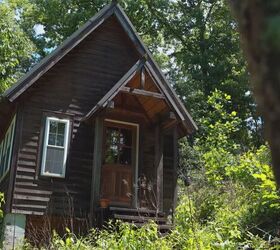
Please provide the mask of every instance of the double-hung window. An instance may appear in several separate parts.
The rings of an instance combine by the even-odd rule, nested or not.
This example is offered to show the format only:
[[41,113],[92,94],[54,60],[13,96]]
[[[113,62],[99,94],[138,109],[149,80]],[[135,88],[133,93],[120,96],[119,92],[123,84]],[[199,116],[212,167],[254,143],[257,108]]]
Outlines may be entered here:
[[54,117],[46,117],[45,129],[42,159],[41,171],[41,175],[47,176],[58,177],[65,177],[66,166],[69,137],[69,133],[70,121],[67,119],[61,119]]

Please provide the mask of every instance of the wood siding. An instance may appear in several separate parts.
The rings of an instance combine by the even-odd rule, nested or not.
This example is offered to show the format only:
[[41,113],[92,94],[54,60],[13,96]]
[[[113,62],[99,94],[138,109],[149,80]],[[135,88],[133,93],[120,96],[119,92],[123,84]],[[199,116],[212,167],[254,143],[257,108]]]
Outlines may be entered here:
[[[153,190],[148,196],[149,197],[147,202],[149,203],[154,202],[154,206],[150,204],[150,208],[154,208],[155,203],[156,185],[157,178],[156,177],[156,169],[154,165],[155,155],[155,127],[146,127],[142,133],[142,145],[143,157],[142,164],[140,164],[141,168],[139,170],[139,176],[144,175],[147,179],[148,183],[152,184]],[[172,135],[166,135],[162,134],[163,138],[163,200],[163,211],[169,214],[173,208],[174,184],[173,164],[174,160],[173,144],[172,139],[173,141]]]
[[[86,216],[88,212],[90,203],[91,176],[93,157],[94,129],[93,125],[80,122],[81,118],[87,114],[90,110],[112,87],[138,59],[138,55],[119,24],[114,17],[111,17],[79,45],[68,54],[54,67],[36,82],[18,101],[22,107],[22,136],[19,147],[14,190],[12,198],[12,212],[27,214],[35,214],[40,215],[49,211],[53,214],[66,214],[71,215],[73,207],[76,215],[81,216]],[[65,179],[37,177],[39,173],[43,127],[44,112],[55,112],[68,115],[71,121],[72,129],[72,135]]]

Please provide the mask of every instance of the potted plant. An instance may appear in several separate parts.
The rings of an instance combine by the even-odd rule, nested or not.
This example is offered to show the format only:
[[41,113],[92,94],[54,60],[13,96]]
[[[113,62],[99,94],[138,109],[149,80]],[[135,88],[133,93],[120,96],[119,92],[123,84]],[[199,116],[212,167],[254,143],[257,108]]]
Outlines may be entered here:
[[101,198],[99,202],[100,202],[100,207],[103,208],[107,208],[109,206],[110,200],[105,198]]

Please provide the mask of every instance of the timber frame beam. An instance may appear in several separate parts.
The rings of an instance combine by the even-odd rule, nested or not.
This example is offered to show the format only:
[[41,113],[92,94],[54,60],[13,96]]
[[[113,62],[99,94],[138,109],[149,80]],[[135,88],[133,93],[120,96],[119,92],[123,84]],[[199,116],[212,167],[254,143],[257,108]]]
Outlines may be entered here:
[[142,89],[138,89],[127,87],[122,87],[120,90],[120,92],[127,93],[134,95],[141,95],[143,96],[156,98],[161,99],[165,99],[164,95],[160,93],[153,92],[144,90]]

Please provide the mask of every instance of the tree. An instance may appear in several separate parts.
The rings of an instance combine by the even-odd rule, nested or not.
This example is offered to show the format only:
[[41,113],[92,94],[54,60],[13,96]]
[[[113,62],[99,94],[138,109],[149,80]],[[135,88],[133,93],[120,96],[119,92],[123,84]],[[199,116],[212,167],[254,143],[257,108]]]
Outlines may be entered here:
[[16,12],[8,2],[2,1],[0,4],[0,63],[0,93],[2,92],[14,83],[19,77],[19,76],[29,68],[31,56],[34,50],[34,46],[27,36],[23,31],[19,25],[17,20],[20,18],[20,12]]
[[[123,7],[142,38],[156,57],[157,61],[161,64],[177,91],[185,101],[186,106],[191,110],[195,120],[207,114],[211,108],[207,103],[207,96],[216,89],[220,90],[232,96],[232,102],[227,108],[231,110],[236,110],[238,115],[242,120],[242,126],[239,133],[235,139],[247,148],[251,144],[259,144],[263,142],[261,138],[262,127],[248,84],[248,74],[239,43],[239,36],[236,29],[236,24],[231,16],[227,5],[221,0],[180,0],[176,1],[162,0],[155,1],[147,0],[119,0],[119,4]],[[67,1],[49,0],[31,0],[33,8],[25,8],[20,19],[22,27],[36,45],[38,54],[43,57],[70,35],[105,5],[112,1],[108,0],[86,0],[82,1],[76,0]],[[39,35],[34,32],[34,25],[39,25],[44,28],[44,33]],[[205,128],[199,123],[201,134]],[[248,124],[249,119],[254,122],[254,126]]]
[[[177,91],[184,99],[187,106],[191,109],[196,121],[208,114],[211,108],[207,103],[207,98],[211,92],[217,89],[229,94],[232,98],[232,102],[227,106],[227,110],[236,110],[238,115],[242,120],[242,126],[236,139],[242,144],[248,146],[248,141],[253,140],[253,144],[261,144],[261,123],[255,122],[260,119],[256,111],[254,103],[248,83],[248,74],[245,62],[239,46],[239,36],[236,28],[236,24],[230,14],[228,6],[223,1],[219,0],[210,1],[208,0],[190,0],[188,1],[171,1],[168,5],[163,7],[158,4],[153,4],[149,1],[145,1],[149,7],[149,10],[153,15],[157,21],[159,28],[163,34],[165,45],[164,51],[171,59],[167,65],[169,78],[171,78]],[[254,121],[254,126],[248,125],[248,120]],[[249,138],[248,129],[253,134],[253,138]],[[200,124],[200,131],[203,131],[204,127]]]
[[247,57],[249,68],[251,75],[251,80],[255,96],[261,112],[265,120],[266,136],[269,142],[272,153],[274,171],[279,188],[280,186],[280,100],[280,76],[279,72],[280,68],[280,18],[279,14],[280,8],[280,2],[277,0],[264,1],[266,0],[231,0],[230,2],[234,13],[238,22],[244,50]]

